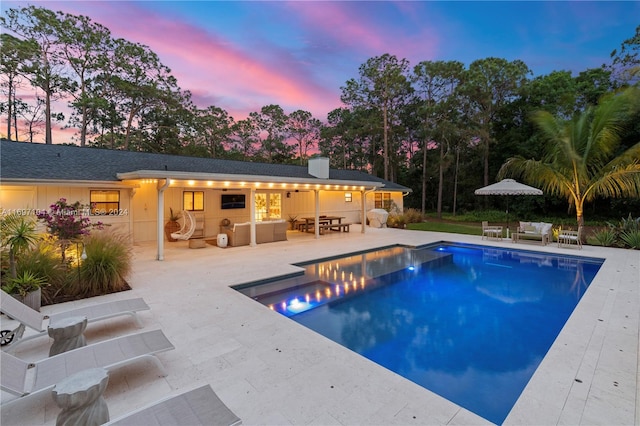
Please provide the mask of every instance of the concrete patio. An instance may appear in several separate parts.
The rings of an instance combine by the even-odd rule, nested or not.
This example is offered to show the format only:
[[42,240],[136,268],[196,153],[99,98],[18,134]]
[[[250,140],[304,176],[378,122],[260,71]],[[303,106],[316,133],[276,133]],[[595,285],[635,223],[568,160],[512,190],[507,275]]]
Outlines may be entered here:
[[[162,378],[153,363],[139,363],[112,372],[105,395],[112,419],[166,396],[207,383],[246,425],[329,425],[488,424],[486,420],[309,330],[233,290],[228,286],[298,271],[291,263],[399,243],[417,245],[443,240],[603,258],[607,260],[510,413],[504,424],[603,424],[632,425],[640,423],[638,350],[640,323],[640,251],[585,246],[583,250],[557,248],[555,244],[544,247],[482,240],[479,236],[368,228],[364,235],[356,224],[349,233],[329,233],[316,240],[309,234],[289,232],[289,241],[224,249],[208,245],[203,249],[189,249],[186,242],[166,243],[164,262],[155,261],[155,245],[134,246],[134,271],[130,279],[131,291],[42,308],[46,312],[65,310],[71,306],[122,298],[143,297],[152,309],[140,314],[145,330],[161,328],[177,349],[158,355],[169,375]],[[59,410],[48,391],[38,398],[27,398],[2,409],[2,425],[53,425]],[[119,318],[88,326],[86,335],[89,342],[138,331],[131,319]],[[32,361],[47,355],[46,337],[23,344],[15,354]],[[6,329],[10,320],[2,316],[2,329]],[[13,398],[2,392],[2,401]]]

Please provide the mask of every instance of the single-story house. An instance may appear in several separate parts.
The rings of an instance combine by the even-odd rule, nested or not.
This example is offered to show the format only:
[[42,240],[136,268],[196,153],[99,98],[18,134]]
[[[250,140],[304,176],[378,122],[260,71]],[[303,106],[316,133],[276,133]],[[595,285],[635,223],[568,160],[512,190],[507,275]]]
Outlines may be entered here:
[[[410,192],[408,188],[359,171],[330,169],[328,158],[312,158],[306,166],[260,163],[58,145],[50,145],[5,141],[0,141],[0,208],[5,212],[20,210],[26,212],[45,209],[61,198],[92,206],[91,214],[118,231],[129,235],[132,243],[157,241],[157,260],[163,260],[165,218],[173,211],[188,210],[199,218],[199,236],[215,238],[220,231],[220,223],[251,222],[251,244],[255,246],[255,222],[280,218],[287,220],[291,216],[317,218],[324,214],[338,215],[353,223],[366,222],[366,212],[374,208],[403,207],[403,197]],[[316,239],[319,232],[316,219]]]

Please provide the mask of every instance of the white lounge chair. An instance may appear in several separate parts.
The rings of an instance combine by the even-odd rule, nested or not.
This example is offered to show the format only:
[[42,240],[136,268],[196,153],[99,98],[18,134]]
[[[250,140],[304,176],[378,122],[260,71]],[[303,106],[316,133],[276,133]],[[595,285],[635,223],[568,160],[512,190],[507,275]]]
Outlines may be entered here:
[[[88,323],[94,322],[124,315],[131,315],[140,329],[142,324],[137,316],[137,312],[150,309],[142,298],[125,299],[90,305],[62,312],[46,315],[34,310],[2,291],[0,303],[0,311],[19,322],[19,326],[13,330],[3,330],[1,336],[1,346],[10,345],[12,350],[18,343],[23,342],[47,333],[47,327],[67,318],[76,317],[86,317]],[[23,338],[25,327],[34,329],[37,333]]]
[[573,244],[577,246],[578,249],[582,249],[581,235],[579,231],[565,230],[561,229],[558,234],[558,247],[569,247]]
[[185,210],[182,213],[183,223],[180,230],[171,234],[171,237],[177,240],[189,240],[192,236],[196,228],[196,221],[193,215],[189,211]]
[[502,234],[503,230],[502,226],[493,225],[489,225],[487,221],[482,221],[482,239],[489,239],[493,238],[497,240],[502,240]]
[[108,422],[106,425],[129,426],[136,426],[141,425],[152,426],[205,425],[209,426],[218,425],[230,426],[241,425],[241,421],[217,396],[209,384],[187,392],[176,395],[160,401]]
[[157,364],[163,375],[166,375],[164,368],[155,355],[175,348],[161,330],[153,330],[119,337],[89,345],[34,362],[28,362],[0,350],[0,388],[15,395],[22,397],[49,389],[66,377],[83,370],[101,367],[110,370],[144,359],[151,359]]

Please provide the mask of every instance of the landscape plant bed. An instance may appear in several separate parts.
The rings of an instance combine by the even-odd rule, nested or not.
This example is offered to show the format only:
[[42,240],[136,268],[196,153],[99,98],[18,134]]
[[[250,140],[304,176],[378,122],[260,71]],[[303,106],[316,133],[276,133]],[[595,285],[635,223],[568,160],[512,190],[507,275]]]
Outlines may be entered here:
[[[60,303],[70,302],[72,301],[81,300],[102,295],[115,293],[132,290],[128,283],[125,283],[123,288],[115,290],[101,294],[93,295],[73,295],[65,294],[51,295],[47,297],[42,297],[42,306],[54,305]],[[46,292],[46,288],[43,289],[43,293]]]

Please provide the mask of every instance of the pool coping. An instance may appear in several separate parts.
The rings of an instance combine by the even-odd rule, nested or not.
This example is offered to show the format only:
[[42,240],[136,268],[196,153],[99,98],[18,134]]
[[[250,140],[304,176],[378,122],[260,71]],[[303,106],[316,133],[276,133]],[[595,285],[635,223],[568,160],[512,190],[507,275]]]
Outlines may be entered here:
[[[482,248],[491,247],[484,244],[475,242],[471,243],[460,243],[451,239],[432,242],[426,244],[412,245],[399,243],[385,246],[378,247],[319,258],[293,264],[293,266],[302,267],[318,263],[322,263],[330,261],[397,247],[401,247],[409,249],[429,249],[444,245],[448,245],[456,247]],[[230,287],[240,292],[251,287],[258,287],[262,285],[297,277],[304,275],[304,271],[279,277],[276,277],[234,285]],[[549,252],[545,254],[552,256],[558,256],[569,259],[578,259],[589,262],[597,263],[601,269],[607,258],[568,253]],[[532,255],[540,255],[541,251],[524,248],[518,245],[513,245],[509,246],[502,246],[497,248]],[[554,342],[545,355],[545,359],[550,354],[552,349],[569,320],[588,291],[593,281],[587,288],[578,303],[573,309],[567,320],[554,339]],[[503,423],[508,424],[508,419],[518,416],[518,410],[513,410],[515,406],[511,408],[515,414],[510,414]],[[275,309],[282,315],[290,319],[293,315],[288,315]],[[576,377],[575,381],[578,383],[584,383],[582,380]],[[256,302],[267,306],[269,305],[256,299]],[[340,298],[329,303],[333,303],[344,299]],[[541,367],[541,363],[536,369],[536,371]],[[529,383],[534,378],[530,378]],[[244,295],[251,298],[248,294]],[[322,303],[317,306],[325,305]]]
[[[410,245],[427,244],[441,240],[552,253],[605,258],[604,264],[506,419],[504,424],[638,424],[638,340],[640,303],[638,298],[640,251],[585,246],[583,250],[488,241],[482,241],[476,236],[390,229],[367,229],[367,233],[327,234],[318,239],[290,234],[289,241],[228,249],[213,247],[194,251],[181,242],[168,245],[164,262],[154,261],[154,245],[139,245],[134,248],[134,273],[130,280],[132,291],[47,307],[42,311],[51,312],[90,303],[132,297],[144,297],[152,309],[140,315],[146,329],[161,328],[177,348],[159,356],[169,374],[164,378],[135,368],[112,375],[106,395],[113,417],[195,384],[210,383],[222,400],[247,424],[489,424],[485,420],[272,311],[228,287],[254,279],[262,279],[298,271],[293,263],[329,255],[399,243]],[[44,400],[41,410],[17,412],[14,424],[55,424],[56,407]],[[140,331],[127,321],[111,320],[102,327],[92,329],[88,339]],[[24,358],[42,356],[42,350],[24,343]],[[11,424],[11,414],[2,410],[3,426]]]

